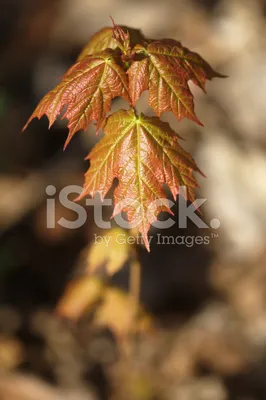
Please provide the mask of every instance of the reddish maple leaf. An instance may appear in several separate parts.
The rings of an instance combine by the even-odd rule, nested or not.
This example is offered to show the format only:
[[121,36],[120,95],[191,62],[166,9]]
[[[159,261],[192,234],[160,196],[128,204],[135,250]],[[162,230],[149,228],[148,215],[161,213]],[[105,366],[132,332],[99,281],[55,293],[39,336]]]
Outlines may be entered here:
[[[115,25],[116,27],[116,31],[112,27],[106,27],[102,29],[92,36],[92,37],[88,43],[84,48],[78,57],[78,61],[82,60],[88,55],[96,54],[108,48],[115,49],[120,46],[118,46],[119,35],[117,32],[117,28],[123,33],[128,32],[130,41],[128,44],[129,47],[134,47],[138,43],[142,42],[145,38],[140,30],[131,28],[124,26],[120,26]],[[125,47],[125,43],[121,43],[122,46]],[[115,32],[117,36],[114,36]]]
[[65,105],[67,107],[62,117],[68,119],[69,134],[65,146],[67,145],[75,133],[82,129],[86,129],[91,121],[97,121],[97,131],[104,121],[107,113],[110,109],[112,99],[118,96],[121,96],[130,103],[130,98],[128,92],[128,80],[127,75],[121,66],[118,64],[119,58],[118,54],[114,50],[108,49],[100,53],[86,57],[72,66],[64,75],[61,82],[43,98],[28,121],[23,130],[28,126],[32,119],[36,117],[40,119],[45,113],[49,120],[49,128],[62,111]]
[[139,44],[135,46],[134,51],[137,56],[128,71],[129,79],[129,88],[132,101],[134,106],[144,90],[149,90],[149,104],[154,110],[158,116],[167,111],[172,111],[180,121],[184,116],[202,125],[195,114],[193,96],[188,85],[188,81],[191,80],[205,91],[205,81],[214,77],[223,77],[223,75],[216,73],[207,62],[202,59],[197,53],[192,52],[180,44],[182,43],[169,39],[159,41],[149,41],[144,44]]
[[111,19],[113,23],[113,37],[117,43],[122,52],[127,55],[128,54],[131,52],[130,39],[129,31],[127,30],[122,29],[120,26],[116,25],[114,21],[111,16]]
[[147,233],[152,223],[156,220],[160,211],[166,211],[171,213],[166,195],[162,187],[164,183],[168,185],[174,197],[179,193],[179,186],[188,186],[188,200],[194,201],[194,188],[198,186],[193,176],[193,170],[200,172],[193,159],[178,143],[178,135],[170,128],[169,124],[161,121],[156,117],[146,117],[142,115],[138,118],[132,109],[128,111],[118,111],[109,117],[104,128],[105,136],[93,149],[88,157],[91,161],[91,165],[86,175],[84,190],[80,198],[89,194],[93,197],[98,191],[103,199],[112,185],[114,178],[118,178],[119,182],[114,194],[115,202],[114,216],[124,210],[127,214],[128,221],[136,226],[143,236],[146,247],[149,251]]

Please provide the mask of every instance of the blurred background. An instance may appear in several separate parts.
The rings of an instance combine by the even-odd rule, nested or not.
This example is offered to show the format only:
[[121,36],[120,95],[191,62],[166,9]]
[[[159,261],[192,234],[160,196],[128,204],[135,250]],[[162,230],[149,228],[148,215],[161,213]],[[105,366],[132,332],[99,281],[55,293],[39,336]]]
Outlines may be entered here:
[[[0,0],[0,230],[0,400],[91,400],[111,399],[142,400],[266,400],[266,184],[265,92],[266,88],[266,2],[262,0],[96,0]],[[46,187],[53,184],[57,189],[55,207],[56,218],[76,219],[75,211],[62,207],[57,198],[59,191],[67,185],[81,185],[88,165],[84,158],[96,141],[93,127],[76,135],[64,153],[62,149],[67,134],[66,121],[57,121],[49,131],[47,117],[33,121],[22,135],[21,130],[33,110],[45,93],[55,86],[95,31],[110,25],[109,14],[119,24],[139,29],[149,38],[174,38],[206,59],[214,69],[230,77],[207,82],[207,96],[191,85],[194,94],[197,114],[205,126],[200,128],[188,120],[177,123],[170,113],[162,117],[186,139],[185,146],[193,155],[207,179],[198,177],[201,187],[197,197],[208,199],[201,210],[208,225],[213,218],[219,219],[221,225],[198,232],[192,224],[186,229],[171,228],[167,235],[209,236],[209,245],[152,245],[150,255],[139,245],[137,251],[141,266],[141,302],[153,327],[150,331],[139,335],[135,351],[125,357],[121,355],[119,341],[130,342],[131,338],[121,338],[128,308],[126,301],[128,282],[128,263],[112,277],[111,286],[125,292],[105,310],[104,324],[95,324],[90,312],[75,322],[58,316],[54,310],[69,283],[78,277],[85,277],[89,267],[88,248],[94,237],[93,210],[87,207],[87,223],[79,229],[69,230],[58,225],[52,230],[46,229]],[[150,115],[145,92],[137,106]],[[113,106],[121,107],[119,98]]]

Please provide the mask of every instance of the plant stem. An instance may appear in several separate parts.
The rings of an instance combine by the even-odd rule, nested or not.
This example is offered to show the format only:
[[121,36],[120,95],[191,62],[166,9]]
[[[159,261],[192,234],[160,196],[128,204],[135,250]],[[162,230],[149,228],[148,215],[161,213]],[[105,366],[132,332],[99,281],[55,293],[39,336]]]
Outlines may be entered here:
[[136,324],[139,312],[140,300],[140,292],[141,276],[140,272],[141,272],[140,264],[135,257],[134,257],[130,264],[130,283],[129,287],[130,291],[131,300],[132,326],[132,333],[136,333]]

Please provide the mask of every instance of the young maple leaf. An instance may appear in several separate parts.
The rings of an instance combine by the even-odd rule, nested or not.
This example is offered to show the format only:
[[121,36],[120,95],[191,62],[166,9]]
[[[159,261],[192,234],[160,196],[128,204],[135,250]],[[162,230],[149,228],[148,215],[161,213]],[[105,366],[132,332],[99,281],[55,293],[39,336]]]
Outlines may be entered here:
[[160,211],[171,212],[168,201],[162,187],[164,183],[168,185],[174,197],[179,193],[179,186],[188,186],[187,196],[189,201],[194,201],[194,188],[198,186],[193,176],[193,170],[200,172],[193,159],[178,143],[178,135],[170,128],[169,124],[161,121],[156,117],[146,117],[142,115],[138,118],[132,109],[127,111],[121,110],[111,115],[108,119],[104,128],[105,136],[93,149],[89,155],[91,165],[85,176],[84,190],[80,198],[88,194],[93,197],[98,190],[103,199],[113,183],[114,178],[118,178],[119,182],[114,194],[115,202],[114,216],[124,210],[127,214],[129,222],[135,225],[143,236],[144,242],[149,251],[149,246],[147,234],[152,222],[156,220]]
[[142,45],[140,44],[135,46],[134,51],[138,58],[132,64],[128,71],[129,79],[129,89],[133,105],[135,105],[141,94],[145,90],[149,90],[149,104],[154,110],[158,116],[167,111],[172,111],[180,121],[184,117],[191,119],[201,125],[203,125],[196,116],[194,110],[194,105],[193,96],[188,85],[188,81],[191,80],[205,91],[205,85],[206,79],[210,80],[214,77],[225,77],[214,71],[209,64],[205,61],[196,53],[192,52],[180,44],[182,43],[169,39],[158,41],[150,41]]
[[[105,27],[92,36],[90,40],[79,55],[78,60],[79,61],[83,59],[88,55],[92,55],[93,54],[98,53],[109,48],[115,50],[118,46],[117,40],[114,36],[114,28],[109,27]],[[134,47],[138,43],[142,42],[145,38],[140,30],[127,27],[128,26],[121,26],[119,27],[116,25],[120,30],[128,32],[130,41],[130,47]]]
[[23,129],[24,131],[29,123],[36,117],[40,119],[45,113],[49,120],[49,129],[66,105],[67,107],[61,119],[68,118],[68,122],[69,134],[65,146],[67,145],[75,133],[82,129],[86,130],[90,122],[97,121],[97,130],[100,128],[106,117],[106,113],[110,110],[112,99],[118,96],[122,96],[126,101],[130,102],[130,97],[128,91],[128,79],[127,75],[121,66],[117,63],[118,59],[117,53],[114,50],[108,49],[104,51],[87,57],[73,65],[64,75],[61,82],[42,99]]
[[118,46],[124,54],[128,55],[131,51],[130,40],[130,35],[128,31],[123,30],[120,26],[116,25],[114,21],[111,16],[111,19],[113,23],[113,37],[117,43]]
[[78,58],[78,62],[84,59],[87,55],[91,55],[105,50],[108,48],[115,50],[118,46],[116,41],[113,37],[113,28],[107,27],[105,27],[93,35],[88,43],[84,48],[80,54]]

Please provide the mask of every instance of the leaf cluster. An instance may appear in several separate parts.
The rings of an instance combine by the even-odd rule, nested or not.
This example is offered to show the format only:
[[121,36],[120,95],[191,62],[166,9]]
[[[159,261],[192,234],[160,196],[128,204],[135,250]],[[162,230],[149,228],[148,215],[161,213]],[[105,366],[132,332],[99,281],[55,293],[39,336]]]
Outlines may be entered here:
[[[60,83],[43,98],[24,127],[24,130],[33,118],[47,115],[50,127],[58,116],[68,119],[69,132],[65,147],[78,130],[86,130],[90,123],[95,122],[97,132],[101,127],[105,134],[88,155],[91,165],[85,177],[84,191],[80,197],[88,195],[94,196],[98,191],[103,199],[111,187],[115,177],[119,182],[114,194],[115,201],[114,214],[126,211],[129,222],[134,224],[143,236],[147,249],[149,250],[147,235],[152,222],[156,220],[160,211],[171,212],[163,185],[168,185],[175,199],[178,194],[181,186],[187,186],[188,200],[194,201],[194,188],[198,186],[192,172],[201,172],[192,157],[179,145],[179,137],[168,124],[159,120],[162,113],[172,111],[179,121],[184,117],[202,125],[195,113],[193,95],[188,84],[190,80],[204,91],[206,81],[222,75],[214,71],[210,65],[199,55],[182,46],[181,42],[171,39],[153,40],[145,38],[139,30],[117,26],[114,22],[112,28],[105,28],[96,33],[81,53],[77,61],[64,75]],[[134,107],[144,90],[149,90],[149,104],[157,116],[151,117],[137,114]],[[123,98],[130,104],[129,110],[121,110],[107,116],[111,109],[112,100],[119,96]]]

